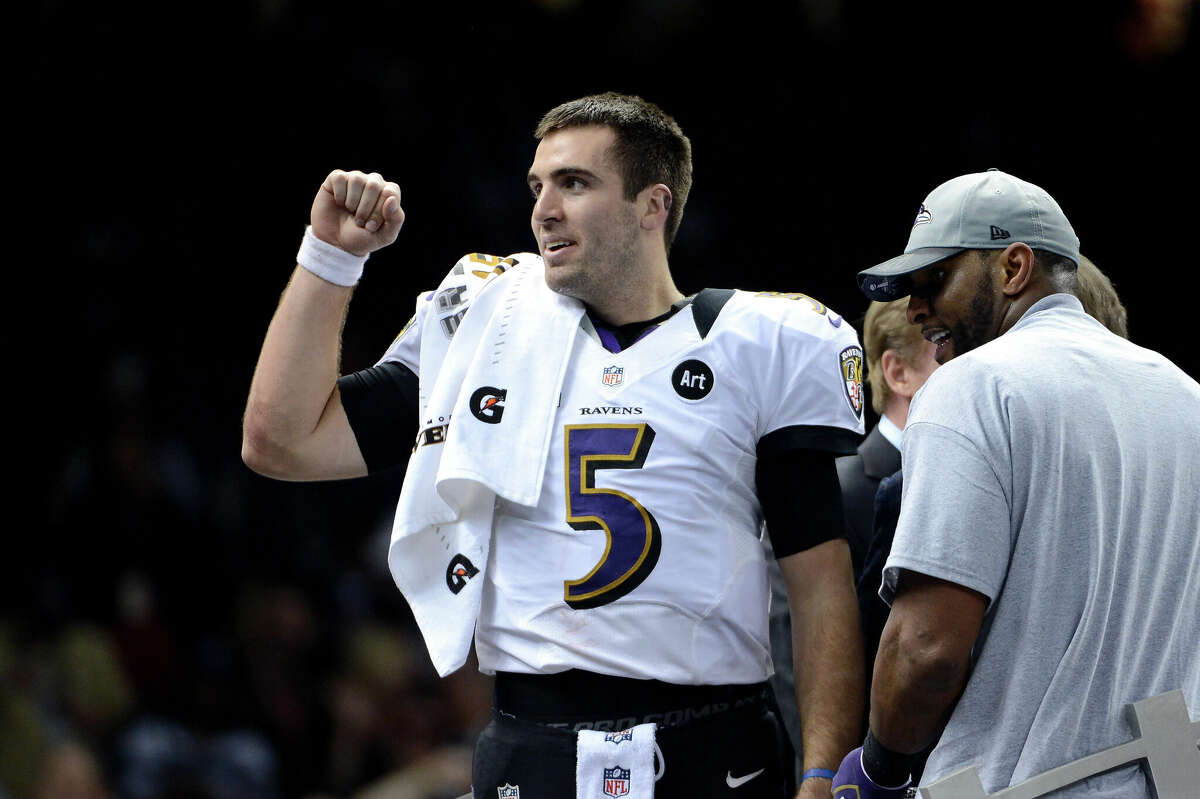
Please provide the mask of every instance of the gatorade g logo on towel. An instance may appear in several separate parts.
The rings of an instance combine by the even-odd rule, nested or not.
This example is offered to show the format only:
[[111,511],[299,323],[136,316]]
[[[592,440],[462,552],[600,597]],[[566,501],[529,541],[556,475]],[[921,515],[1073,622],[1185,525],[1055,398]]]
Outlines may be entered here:
[[497,424],[501,422],[505,404],[507,390],[489,386],[485,386],[475,390],[470,399],[470,412],[479,420],[488,424]]
[[467,557],[461,554],[456,554],[447,568],[446,575],[446,582],[449,589],[452,593],[457,595],[466,585],[469,579],[477,575],[479,571]]

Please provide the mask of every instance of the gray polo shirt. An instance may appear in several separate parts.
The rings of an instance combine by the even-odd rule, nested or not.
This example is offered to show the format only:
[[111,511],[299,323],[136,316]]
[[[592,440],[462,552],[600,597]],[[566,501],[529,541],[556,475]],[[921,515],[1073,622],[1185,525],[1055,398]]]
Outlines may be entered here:
[[[936,370],[914,400],[904,438],[904,489],[902,511],[880,596],[891,602],[901,569],[924,573],[974,589],[990,599],[967,686],[925,768],[925,785],[967,765],[977,765],[989,793],[1134,737],[1124,715],[1125,704],[1182,687],[1193,720],[1200,715],[1200,385],[1160,355],[1115,336],[1086,314],[1075,297],[1057,293],[1038,301],[1007,333]],[[1079,784],[1055,796],[1125,797],[1149,795],[1141,769],[1129,766]]]

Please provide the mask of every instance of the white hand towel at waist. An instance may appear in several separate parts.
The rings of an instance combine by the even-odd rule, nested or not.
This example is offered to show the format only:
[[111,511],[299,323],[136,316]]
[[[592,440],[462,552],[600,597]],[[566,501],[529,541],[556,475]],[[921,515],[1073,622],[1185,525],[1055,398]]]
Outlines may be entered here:
[[440,329],[427,325],[421,340],[420,377],[422,397],[429,396],[422,409],[418,446],[411,456],[397,509],[389,553],[389,564],[394,580],[410,604],[438,673],[444,676],[464,665],[479,611],[484,569],[487,563],[496,495],[521,505],[534,505],[540,493],[556,404],[583,308],[580,302],[553,292],[545,285],[541,258],[523,257],[505,273],[482,283],[470,273],[449,274],[439,293],[450,283],[469,309],[448,344]]
[[583,730],[577,733],[576,799],[603,799],[616,796],[631,799],[653,799],[656,774],[654,760],[656,727],[655,723],[646,723],[618,732]]

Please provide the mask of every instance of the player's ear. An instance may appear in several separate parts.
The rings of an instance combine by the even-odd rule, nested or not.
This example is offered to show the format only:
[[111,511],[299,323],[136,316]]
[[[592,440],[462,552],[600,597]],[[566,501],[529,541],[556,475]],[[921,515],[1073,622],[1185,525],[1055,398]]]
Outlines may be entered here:
[[651,186],[644,190],[641,194],[644,199],[642,203],[643,211],[641,222],[642,228],[646,230],[656,230],[665,227],[673,199],[670,189],[664,184],[659,183]]
[[1021,294],[1033,279],[1035,256],[1031,248],[1023,242],[1015,242],[1002,252],[999,258],[999,265],[1002,271],[1002,293],[1008,297],[1014,297]]

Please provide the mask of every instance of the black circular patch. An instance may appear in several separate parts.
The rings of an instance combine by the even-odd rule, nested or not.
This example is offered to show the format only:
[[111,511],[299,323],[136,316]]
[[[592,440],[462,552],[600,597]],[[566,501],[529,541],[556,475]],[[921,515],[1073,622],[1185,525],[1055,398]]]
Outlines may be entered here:
[[712,390],[715,380],[713,370],[702,361],[692,359],[680,363],[671,374],[672,386],[678,395],[687,400],[699,400],[707,396]]

